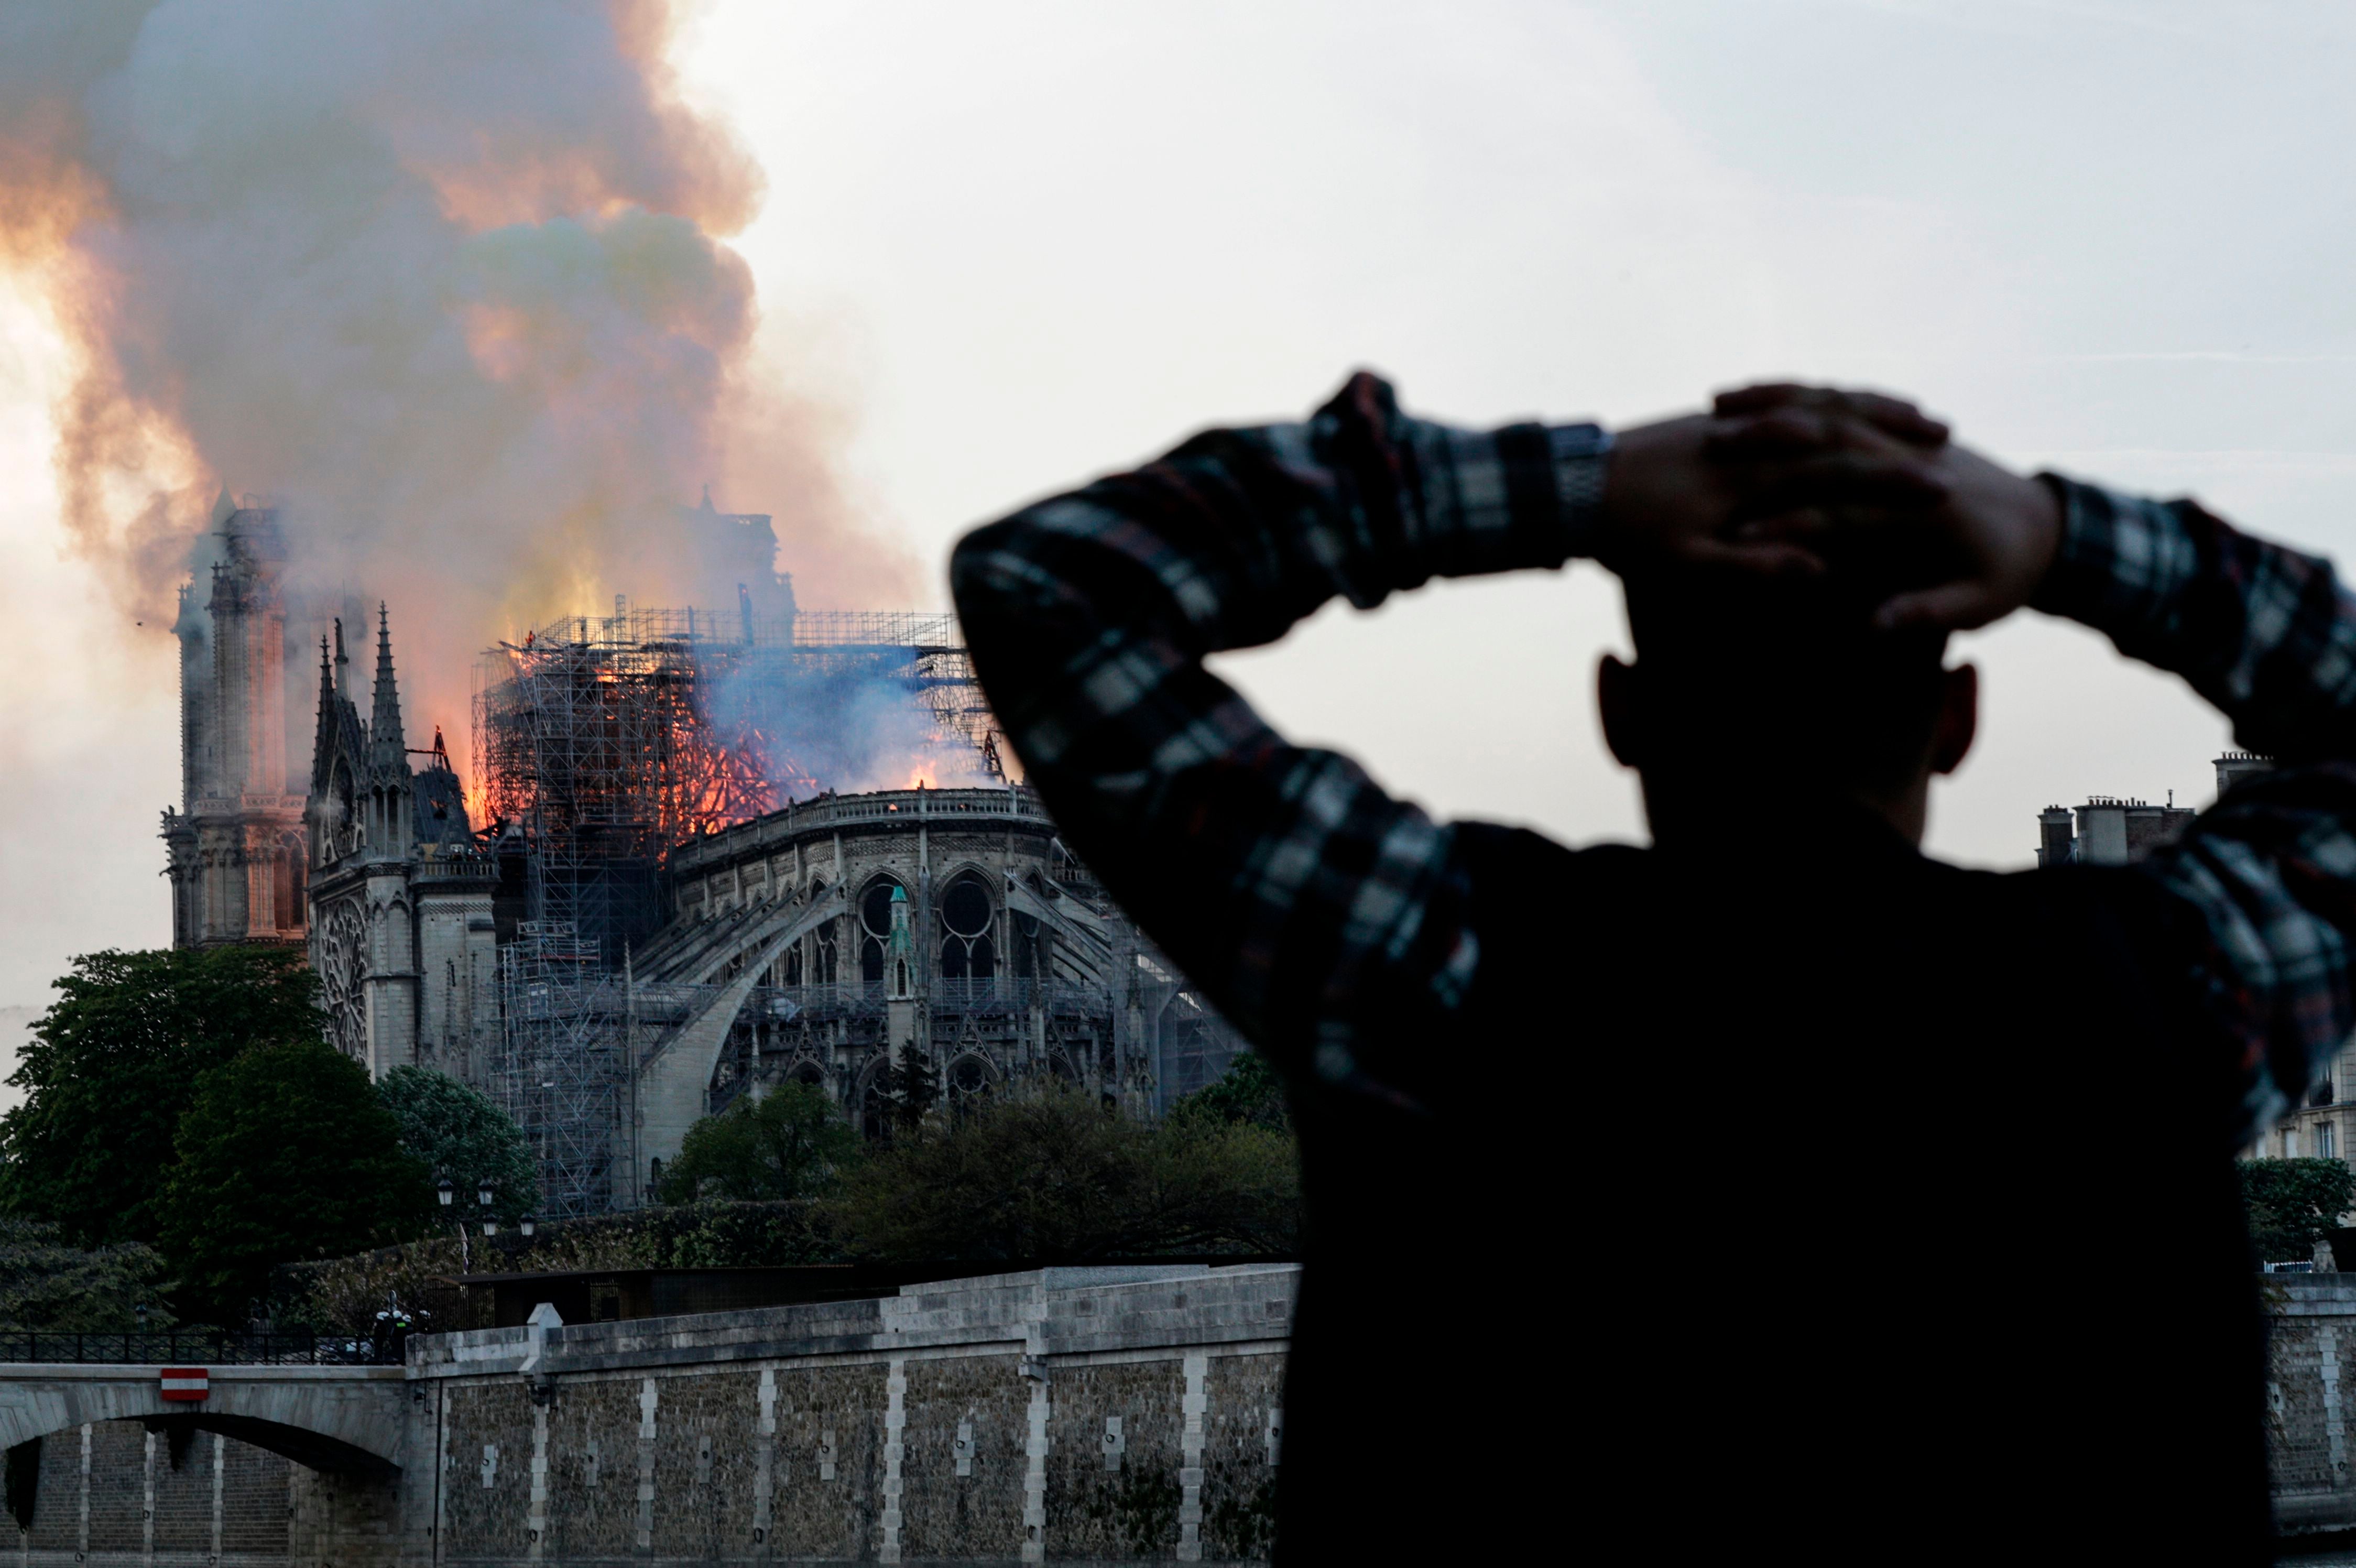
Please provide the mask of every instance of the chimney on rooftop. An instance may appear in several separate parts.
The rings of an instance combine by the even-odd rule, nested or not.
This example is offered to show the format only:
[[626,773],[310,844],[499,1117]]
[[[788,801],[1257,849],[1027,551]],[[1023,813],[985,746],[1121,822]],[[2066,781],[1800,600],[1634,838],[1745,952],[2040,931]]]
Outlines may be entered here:
[[2239,751],[2228,751],[2216,758],[2213,764],[2218,792],[2221,797],[2227,793],[2233,786],[2250,776],[2270,770],[2273,766],[2271,759],[2260,755]]

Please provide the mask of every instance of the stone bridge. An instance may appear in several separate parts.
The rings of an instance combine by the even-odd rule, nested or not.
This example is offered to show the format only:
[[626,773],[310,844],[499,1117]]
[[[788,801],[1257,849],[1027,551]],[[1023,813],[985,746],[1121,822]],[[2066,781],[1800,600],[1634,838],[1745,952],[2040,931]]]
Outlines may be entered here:
[[[403,1367],[284,1365],[211,1366],[201,1402],[164,1400],[161,1366],[13,1362],[0,1366],[0,1446],[10,1451],[11,1505],[31,1504],[34,1529],[18,1533],[23,1563],[88,1563],[134,1551],[143,1563],[189,1558],[218,1563],[295,1561],[364,1565],[431,1561],[430,1462],[434,1430],[423,1391]],[[202,1478],[177,1479],[198,1434],[211,1434],[209,1520],[202,1518]],[[275,1455],[292,1463],[264,1473],[223,1465],[230,1450]],[[127,1452],[116,1434],[143,1428],[139,1477],[121,1474]],[[177,1522],[157,1507],[159,1487],[195,1500]],[[16,1497],[17,1463],[27,1458],[37,1479],[29,1498]],[[223,1551],[224,1523],[232,1541],[260,1552]]]
[[161,1367],[28,1363],[0,1366],[0,1449],[96,1423],[134,1419],[155,1433],[215,1432],[278,1454],[316,1471],[389,1479],[403,1466],[412,1396],[408,1373],[402,1367],[344,1366],[233,1366],[210,1368],[208,1395],[201,1402],[166,1402],[161,1396]]

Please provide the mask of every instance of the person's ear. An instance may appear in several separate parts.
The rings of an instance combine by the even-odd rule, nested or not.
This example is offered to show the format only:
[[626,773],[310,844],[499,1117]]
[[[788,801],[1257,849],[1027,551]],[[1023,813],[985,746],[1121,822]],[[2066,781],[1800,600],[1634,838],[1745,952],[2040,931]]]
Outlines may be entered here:
[[1597,677],[1598,711],[1606,743],[1613,757],[1623,766],[1640,769],[1643,765],[1643,716],[1640,687],[1636,669],[1606,653],[1599,662]]
[[1930,764],[1933,774],[1944,775],[1953,773],[1967,757],[1976,735],[1978,682],[1976,667],[1967,663],[1942,671],[1941,708],[1933,733]]

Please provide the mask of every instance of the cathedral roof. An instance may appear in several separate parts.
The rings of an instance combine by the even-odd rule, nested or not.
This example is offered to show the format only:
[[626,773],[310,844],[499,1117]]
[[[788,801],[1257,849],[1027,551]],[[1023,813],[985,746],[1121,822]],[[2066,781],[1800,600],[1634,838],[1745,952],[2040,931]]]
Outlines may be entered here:
[[458,776],[439,757],[434,763],[414,774],[414,812],[415,836],[418,843],[449,846],[471,845],[472,834],[463,790]]

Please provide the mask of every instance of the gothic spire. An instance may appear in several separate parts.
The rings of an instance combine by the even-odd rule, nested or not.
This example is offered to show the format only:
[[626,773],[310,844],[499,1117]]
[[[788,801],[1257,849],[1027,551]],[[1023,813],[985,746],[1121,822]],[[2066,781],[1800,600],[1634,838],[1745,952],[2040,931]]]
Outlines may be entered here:
[[323,632],[320,639],[321,664],[310,788],[316,797],[325,791],[330,760],[330,737],[333,734],[337,693],[327,637]]
[[405,746],[389,631],[389,615],[380,601],[378,657],[369,735],[378,766],[399,769],[405,765]]
[[348,660],[345,650],[343,628],[340,617],[334,618],[334,689],[339,694],[346,692],[348,685],[346,671]]

